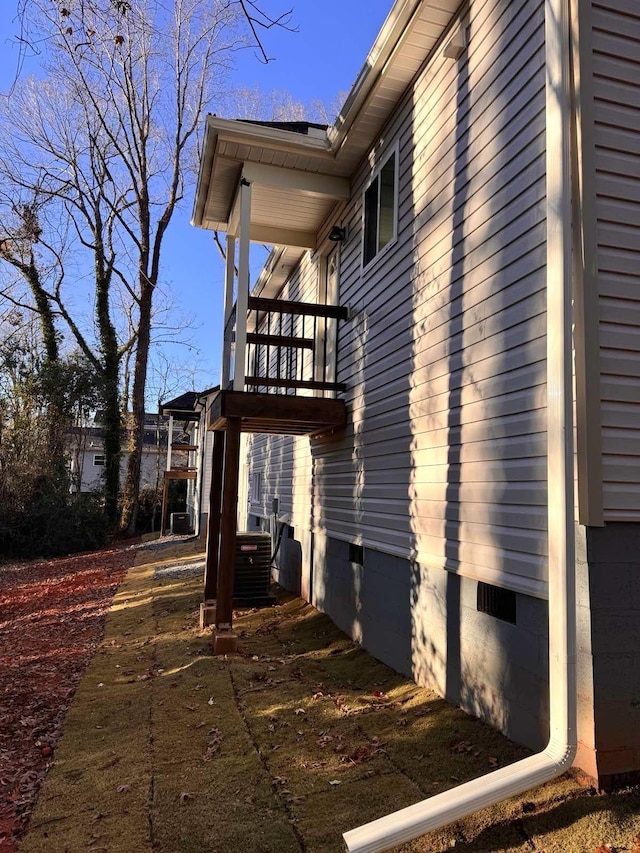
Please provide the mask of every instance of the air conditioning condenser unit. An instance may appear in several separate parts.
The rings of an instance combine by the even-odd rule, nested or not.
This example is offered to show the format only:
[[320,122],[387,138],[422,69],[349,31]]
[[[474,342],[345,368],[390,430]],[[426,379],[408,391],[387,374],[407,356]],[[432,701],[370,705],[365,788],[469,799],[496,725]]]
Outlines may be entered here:
[[274,604],[275,596],[270,593],[271,573],[271,535],[260,532],[242,532],[237,534],[234,567],[234,606],[264,606]]

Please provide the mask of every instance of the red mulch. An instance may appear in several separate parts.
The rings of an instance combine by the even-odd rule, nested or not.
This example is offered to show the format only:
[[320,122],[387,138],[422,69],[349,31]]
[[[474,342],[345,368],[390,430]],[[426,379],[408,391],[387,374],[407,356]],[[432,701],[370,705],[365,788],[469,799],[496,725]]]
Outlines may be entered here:
[[116,589],[134,558],[135,552],[123,546],[109,550],[46,561],[0,566],[0,850],[4,853],[15,853],[18,840],[25,830],[41,784],[51,763],[66,711],[70,704],[78,682],[102,637],[105,617]]

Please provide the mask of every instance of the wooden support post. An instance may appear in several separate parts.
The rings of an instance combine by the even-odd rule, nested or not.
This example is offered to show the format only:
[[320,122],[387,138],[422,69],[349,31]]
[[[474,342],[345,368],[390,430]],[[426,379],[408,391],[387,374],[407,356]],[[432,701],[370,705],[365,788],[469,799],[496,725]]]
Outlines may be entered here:
[[169,478],[164,474],[163,495],[161,517],[161,528],[160,535],[164,536],[166,529],[166,520],[168,507],[169,487]]
[[217,596],[218,571],[220,543],[220,530],[225,440],[225,433],[217,429],[214,433],[214,441],[212,455],[212,468],[207,530],[206,557],[204,580],[204,599],[201,609],[200,628],[202,629],[212,623],[215,617],[215,611],[214,602]]
[[220,527],[220,546],[217,585],[215,629],[213,644],[215,654],[234,652],[237,646],[237,637],[232,630],[235,550],[236,545],[240,448],[240,432],[241,422],[240,418],[228,418],[224,454],[224,466],[222,504]]

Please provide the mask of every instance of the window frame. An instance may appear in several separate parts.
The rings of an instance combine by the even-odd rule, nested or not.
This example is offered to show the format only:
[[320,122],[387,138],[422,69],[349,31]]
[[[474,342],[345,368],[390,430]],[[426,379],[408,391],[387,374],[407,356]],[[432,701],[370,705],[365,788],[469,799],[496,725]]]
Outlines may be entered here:
[[262,506],[264,494],[264,478],[262,470],[254,470],[250,472],[250,481],[249,485],[250,495],[250,506]]
[[[362,218],[361,266],[363,272],[367,271],[394,246],[398,238],[399,179],[399,142],[397,141],[388,148],[380,159],[362,192],[361,198]],[[379,247],[380,237],[381,185],[380,176],[387,165],[392,159],[394,163],[393,210],[392,236],[383,246]],[[378,182],[376,212],[376,250],[370,258],[366,259],[367,247],[367,194],[376,182]]]
[[[101,454],[93,453],[93,467],[105,467],[106,463],[106,457],[104,453],[99,453]],[[103,461],[97,461],[98,459]]]

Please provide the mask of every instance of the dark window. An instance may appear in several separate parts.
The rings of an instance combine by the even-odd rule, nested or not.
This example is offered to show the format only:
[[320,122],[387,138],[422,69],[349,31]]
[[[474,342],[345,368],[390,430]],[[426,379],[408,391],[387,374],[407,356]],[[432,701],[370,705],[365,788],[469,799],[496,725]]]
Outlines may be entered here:
[[506,589],[481,582],[479,581],[477,591],[477,610],[501,620],[512,624],[516,624],[516,593],[511,590]]
[[93,461],[94,466],[104,467],[106,463],[105,456],[104,454],[94,454]]
[[364,550],[363,546],[358,544],[350,543],[349,546],[349,561],[359,565],[363,565],[364,561]]
[[396,199],[396,180],[397,174],[395,150],[387,159],[374,177],[364,193],[364,232],[363,261],[364,267],[387,245],[395,239],[397,224]]

